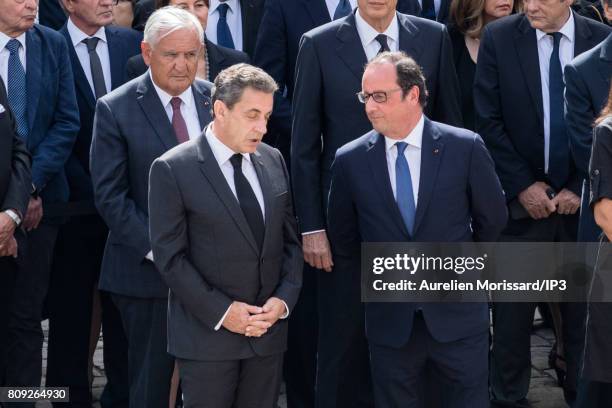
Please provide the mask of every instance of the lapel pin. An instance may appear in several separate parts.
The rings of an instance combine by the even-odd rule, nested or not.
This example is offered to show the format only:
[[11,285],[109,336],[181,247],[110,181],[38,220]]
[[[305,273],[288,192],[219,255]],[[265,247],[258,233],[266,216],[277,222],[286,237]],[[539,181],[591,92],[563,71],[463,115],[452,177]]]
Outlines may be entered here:
[[434,154],[438,154],[439,153],[439,149],[437,148],[436,147],[433,151]]

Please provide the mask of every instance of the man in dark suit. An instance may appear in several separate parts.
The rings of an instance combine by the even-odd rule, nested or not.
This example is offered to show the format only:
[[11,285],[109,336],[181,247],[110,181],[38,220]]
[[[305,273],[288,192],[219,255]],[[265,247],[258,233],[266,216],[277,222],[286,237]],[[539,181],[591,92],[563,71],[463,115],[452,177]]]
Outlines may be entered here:
[[147,190],[149,169],[152,162],[167,150],[198,135],[210,120],[210,83],[195,79],[197,56],[201,49],[202,27],[193,14],[178,8],[163,8],[152,14],[145,28],[142,50],[150,71],[99,99],[96,107],[90,165],[96,206],[110,231],[103,257],[100,279],[100,289],[110,292],[119,310],[127,338],[130,394],[130,406],[167,407],[169,403],[169,389],[175,360],[166,352],[166,315],[168,290],[154,266],[149,239]]
[[[472,132],[431,121],[422,113],[427,101],[425,78],[415,61],[400,52],[380,54],[366,66],[359,95],[374,129],[339,149],[333,165],[328,212],[328,230],[334,254],[334,272],[331,276],[341,284],[359,287],[360,281],[355,274],[360,262],[360,242],[450,242],[495,241],[506,223],[506,211],[503,193],[491,158],[481,138]],[[376,407],[418,406],[419,380],[431,364],[441,376],[440,392],[446,395],[451,407],[488,408],[488,304],[478,303],[367,303],[365,309]]]
[[[91,340],[93,307],[104,247],[108,233],[107,227],[95,208],[89,165],[89,156],[96,100],[125,82],[125,65],[128,58],[139,53],[142,34],[136,31],[112,26],[112,0],[65,0],[64,5],[70,19],[60,30],[68,45],[77,96],[81,126],[74,148],[65,168],[70,188],[70,198],[64,213],[71,218],[59,230],[55,251],[48,301],[49,309],[49,337],[46,386],[70,386],[72,405],[91,405],[89,373],[90,359],[90,343],[97,343],[97,337]],[[107,292],[100,295],[104,332],[105,370],[108,381],[102,396],[103,405],[116,406],[128,404],[127,375],[127,344],[119,315]]]
[[19,269],[10,312],[10,323],[6,351],[8,356],[6,378],[7,384],[27,386],[40,386],[41,373],[43,332],[40,324],[49,282],[51,260],[59,223],[63,220],[55,211],[56,206],[68,200],[69,189],[64,170],[64,166],[71,152],[79,127],[78,109],[67,46],[63,37],[55,31],[40,25],[34,25],[38,2],[34,0],[19,2],[8,0],[0,0],[0,74],[6,85],[9,103],[17,124],[17,132],[32,155],[32,176],[31,197],[23,221],[23,226],[27,231],[27,238],[20,247]]
[[348,286],[338,287],[332,277],[332,258],[326,234],[325,211],[330,180],[330,167],[337,148],[372,128],[358,101],[353,97],[361,88],[360,82],[365,64],[382,50],[402,50],[412,56],[424,69],[430,96],[426,111],[434,120],[456,125],[461,125],[461,114],[458,101],[458,83],[454,69],[450,40],[443,25],[420,18],[396,13],[397,0],[391,0],[375,4],[365,0],[359,0],[357,10],[346,17],[309,31],[302,38],[296,66],[296,77],[293,101],[293,116],[291,164],[296,210],[303,238],[304,258],[309,265],[322,270],[318,277],[318,292],[319,328],[317,371],[317,402],[321,407],[358,406],[358,400],[364,400],[367,407],[371,398],[367,347],[363,325],[363,306],[359,303],[359,291],[347,292]]
[[564,70],[566,87],[565,96],[565,117],[571,150],[578,174],[583,182],[582,187],[582,201],[578,234],[578,240],[583,241],[597,241],[602,230],[596,225],[592,210],[589,205],[590,190],[588,180],[588,167],[591,154],[592,134],[593,123],[607,102],[608,93],[612,71],[612,33],[599,45],[575,58],[572,62],[566,65]]
[[[500,240],[521,241],[573,242],[577,238],[577,211],[580,204],[580,178],[570,154],[563,109],[563,67],[575,56],[595,46],[608,35],[609,27],[572,13],[569,0],[555,1],[528,0],[525,4],[526,14],[514,15],[487,25],[482,35],[475,80],[474,97],[478,131],[485,141],[496,163],[496,168],[504,189],[510,212],[510,219]],[[530,335],[535,305],[530,303],[498,303],[494,309],[494,333],[490,380],[494,404],[524,405],[530,382]],[[584,333],[584,304],[560,304],[563,321],[562,329],[567,367],[565,382],[566,400],[571,400],[575,390]],[[562,357],[554,359],[557,367],[563,365]]]
[[252,59],[254,51],[264,7],[264,0],[211,0],[210,4],[208,21],[206,29],[206,35],[209,40],[218,45],[246,52]]
[[18,270],[16,259],[19,249],[18,239],[22,237],[22,232],[19,228],[27,209],[31,187],[30,157],[24,142],[17,134],[15,121],[9,106],[5,86],[0,78],[0,272],[0,326],[0,386],[9,386],[4,380],[4,374],[6,370],[6,345],[8,325],[8,314],[11,300],[14,293],[15,280]]
[[63,0],[47,0],[39,2],[39,20],[40,24],[46,26],[55,30],[59,30],[66,22],[67,18],[66,14],[62,8],[61,3],[59,3]]
[[132,26],[135,30],[143,31],[147,21],[149,17],[155,10],[156,0],[136,0],[133,13],[134,15]]
[[419,15],[424,18],[439,22],[446,25],[449,17],[450,6],[451,0],[418,0],[418,2],[420,9]]
[[276,407],[282,376],[282,354],[286,349],[287,323],[285,319],[296,302],[301,286],[302,259],[293,212],[288,172],[279,151],[261,143],[273,105],[273,94],[277,88],[273,79],[262,70],[246,64],[239,64],[225,70],[216,78],[213,99],[214,120],[200,137],[168,152],[154,162],[151,169],[149,197],[151,242],[156,265],[170,288],[168,319],[169,352],[177,358],[186,407],[244,408],[249,407]]

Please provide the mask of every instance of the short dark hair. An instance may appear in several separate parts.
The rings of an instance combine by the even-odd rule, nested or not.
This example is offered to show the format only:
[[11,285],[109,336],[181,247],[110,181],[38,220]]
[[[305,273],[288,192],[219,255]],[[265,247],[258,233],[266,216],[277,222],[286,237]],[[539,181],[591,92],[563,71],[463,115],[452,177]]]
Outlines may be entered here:
[[419,103],[423,108],[427,105],[428,93],[424,76],[420,66],[410,57],[405,53],[401,51],[395,52],[384,52],[379,54],[366,65],[366,69],[373,65],[379,65],[390,64],[394,66],[396,70],[397,80],[397,84],[402,90],[402,100],[406,96],[411,89],[416,85],[419,90]]
[[260,68],[245,63],[241,63],[232,66],[221,71],[214,80],[214,86],[212,90],[212,99],[213,105],[218,100],[222,101],[231,110],[235,104],[239,102],[245,89],[249,88],[269,94],[276,92],[278,86],[272,77]]

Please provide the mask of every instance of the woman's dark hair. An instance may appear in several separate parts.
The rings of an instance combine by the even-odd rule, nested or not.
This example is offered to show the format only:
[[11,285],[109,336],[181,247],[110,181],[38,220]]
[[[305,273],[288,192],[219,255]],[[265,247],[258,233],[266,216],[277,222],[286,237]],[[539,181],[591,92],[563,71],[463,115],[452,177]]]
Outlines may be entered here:
[[612,115],[612,83],[611,85],[608,98],[608,99],[606,104],[602,110],[599,117],[596,119],[595,123],[596,125],[600,123],[607,117],[611,115]]

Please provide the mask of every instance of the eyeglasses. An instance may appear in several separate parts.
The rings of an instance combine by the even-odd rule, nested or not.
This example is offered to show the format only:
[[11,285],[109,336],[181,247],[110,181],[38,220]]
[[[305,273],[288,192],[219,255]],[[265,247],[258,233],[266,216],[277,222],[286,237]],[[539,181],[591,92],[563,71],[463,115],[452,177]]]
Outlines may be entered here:
[[371,97],[375,102],[379,103],[383,103],[387,102],[390,93],[395,92],[402,90],[402,88],[396,88],[391,90],[381,91],[377,91],[370,93],[363,92],[359,92],[356,94],[358,99],[361,103],[366,104]]

